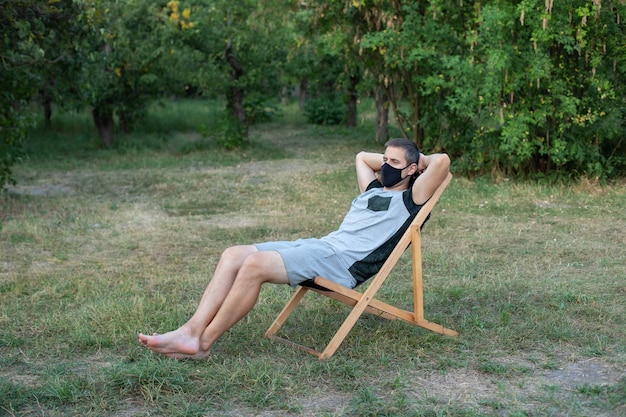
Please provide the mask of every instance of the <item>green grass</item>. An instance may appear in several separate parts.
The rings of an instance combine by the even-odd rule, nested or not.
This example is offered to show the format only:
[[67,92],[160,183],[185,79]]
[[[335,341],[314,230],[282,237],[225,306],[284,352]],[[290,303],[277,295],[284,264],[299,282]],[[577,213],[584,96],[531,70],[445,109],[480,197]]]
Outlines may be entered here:
[[[357,190],[353,166],[356,151],[380,148],[370,138],[371,127],[366,107],[363,125],[354,130],[303,125],[293,108],[286,108],[284,119],[253,128],[248,142],[240,151],[225,151],[203,139],[197,127],[220,106],[211,103],[179,102],[152,109],[149,121],[108,151],[98,149],[87,115],[56,115],[51,131],[35,130],[28,141],[29,158],[15,170],[19,184],[0,197],[0,415],[121,415],[222,416],[259,415],[298,416],[621,416],[625,413],[626,263],[626,191],[622,183],[601,186],[591,181],[565,184],[471,181],[457,175],[441,199],[424,232],[425,317],[461,332],[459,337],[446,337],[372,316],[363,316],[332,358],[324,363],[305,353],[263,338],[265,331],[294,290],[284,286],[265,286],[255,309],[216,343],[211,358],[197,363],[164,359],[138,346],[137,332],[166,331],[178,327],[192,314],[222,250],[231,244],[322,235],[336,228]],[[280,331],[288,337],[320,348],[328,341],[348,311],[341,305],[310,295]],[[411,306],[410,260],[406,255],[380,292],[380,297],[402,307]]]

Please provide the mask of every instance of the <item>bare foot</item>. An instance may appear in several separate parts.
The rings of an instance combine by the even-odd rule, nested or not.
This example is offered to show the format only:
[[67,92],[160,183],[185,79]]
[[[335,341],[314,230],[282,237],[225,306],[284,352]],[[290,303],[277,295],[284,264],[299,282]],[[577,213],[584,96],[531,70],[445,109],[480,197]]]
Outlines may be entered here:
[[203,353],[205,352],[200,351],[200,345],[199,338],[190,334],[182,327],[178,329],[164,334],[155,333],[151,336],[139,333],[138,337],[139,341],[142,345],[155,352],[169,355],[176,354],[193,356],[194,355]]

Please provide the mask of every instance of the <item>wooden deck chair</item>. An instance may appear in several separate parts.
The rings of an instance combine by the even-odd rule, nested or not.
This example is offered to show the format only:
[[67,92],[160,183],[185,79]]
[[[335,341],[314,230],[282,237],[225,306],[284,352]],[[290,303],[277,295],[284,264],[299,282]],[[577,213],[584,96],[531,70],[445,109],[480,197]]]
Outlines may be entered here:
[[[316,356],[321,360],[326,360],[333,355],[355,324],[364,311],[379,315],[388,319],[400,319],[413,325],[422,327],[441,334],[452,336],[459,335],[456,331],[445,328],[441,325],[430,322],[424,319],[422,276],[421,227],[434,206],[452,178],[452,174],[448,174],[446,178],[419,212],[378,273],[374,276],[366,290],[362,292],[348,288],[322,277],[317,277],[311,282],[301,284],[285,307],[279,314],[265,334],[266,337],[277,340],[306,351]],[[305,293],[310,290],[351,306],[352,310],[326,347],[322,352],[310,348],[277,336],[278,331],[302,299]],[[414,308],[412,312],[395,307],[374,298],[376,293],[383,284],[398,261],[410,244],[412,248],[412,268]]]

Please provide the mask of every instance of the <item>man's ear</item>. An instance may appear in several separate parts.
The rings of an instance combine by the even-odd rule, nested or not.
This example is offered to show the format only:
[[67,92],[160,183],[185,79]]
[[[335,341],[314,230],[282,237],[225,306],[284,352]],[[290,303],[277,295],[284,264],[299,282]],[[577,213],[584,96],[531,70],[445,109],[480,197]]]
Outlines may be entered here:
[[413,175],[417,174],[418,170],[418,166],[417,163],[412,163],[410,167],[409,174],[409,176],[413,176]]

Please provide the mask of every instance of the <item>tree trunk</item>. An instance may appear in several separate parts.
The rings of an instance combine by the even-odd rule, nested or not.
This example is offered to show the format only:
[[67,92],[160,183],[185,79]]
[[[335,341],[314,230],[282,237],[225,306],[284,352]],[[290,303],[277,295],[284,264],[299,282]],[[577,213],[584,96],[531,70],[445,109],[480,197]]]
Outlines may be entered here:
[[[101,143],[101,148],[112,148],[114,141],[114,121],[112,99],[103,99],[102,101],[98,100],[94,106],[92,113],[93,119],[96,126]],[[108,57],[111,53],[112,49],[111,45],[107,43],[103,46],[103,50]]]
[[94,107],[92,113],[95,124],[97,128],[99,137],[101,141],[101,146],[104,148],[112,148],[114,141],[114,124],[113,111],[107,106],[105,107]]
[[389,127],[388,123],[389,117],[389,103],[388,96],[384,87],[378,86],[374,91],[376,110],[376,134],[375,138],[378,143],[385,142],[389,139]]
[[227,44],[225,56],[227,61],[233,70],[232,73],[233,86],[229,87],[227,93],[227,107],[231,114],[240,125],[244,137],[248,137],[247,120],[244,104],[244,97],[245,93],[243,89],[236,86],[238,81],[243,75],[243,69],[237,58],[233,55],[231,39]]
[[136,122],[138,118],[137,113],[132,110],[128,108],[122,108],[122,110],[117,112],[118,119],[119,125],[120,130],[125,134],[131,133],[134,129]]
[[124,113],[119,114],[121,113],[118,112],[119,123],[119,127],[121,131],[125,134],[131,133],[133,129],[133,124],[130,118],[125,117]]
[[307,95],[308,82],[306,78],[303,78],[300,83],[299,92],[299,107],[300,111],[304,110],[305,105],[306,101]]
[[227,94],[227,107],[230,113],[233,117],[240,125],[245,133],[246,138],[247,136],[247,119],[243,103],[244,95],[243,89],[236,87],[229,87]]
[[52,98],[49,90],[44,88],[41,92],[42,101],[42,105],[44,110],[44,119],[46,128],[49,128],[51,125],[52,110],[51,106]]
[[360,78],[357,73],[350,76],[350,82],[348,88],[347,107],[345,123],[345,127],[356,127],[357,121],[357,111],[358,99],[357,88]]

